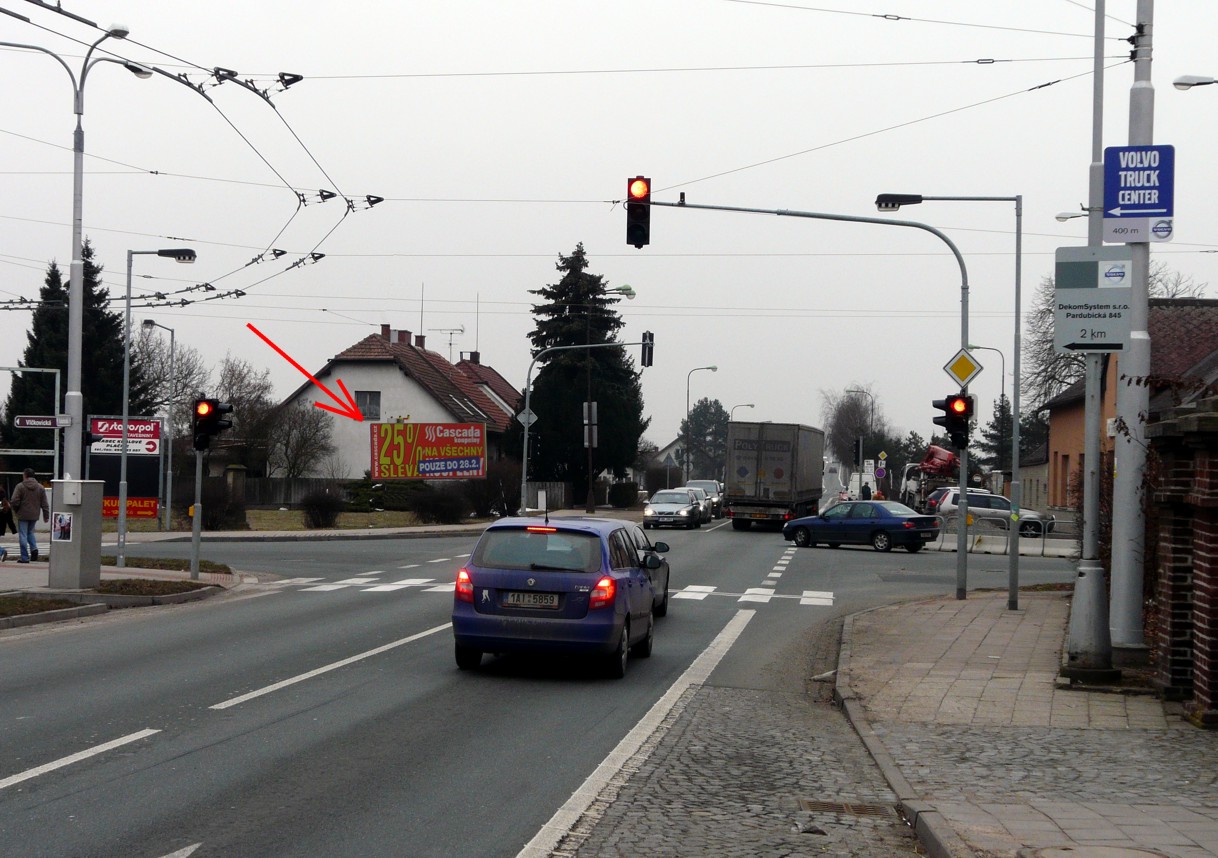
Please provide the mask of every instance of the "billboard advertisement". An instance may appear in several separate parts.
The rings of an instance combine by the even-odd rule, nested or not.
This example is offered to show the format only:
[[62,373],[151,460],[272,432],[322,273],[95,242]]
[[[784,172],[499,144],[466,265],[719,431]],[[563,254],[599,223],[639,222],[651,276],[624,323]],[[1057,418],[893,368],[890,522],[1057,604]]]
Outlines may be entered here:
[[[159,514],[159,490],[161,478],[162,427],[160,418],[134,417],[127,421],[127,518],[157,518]],[[117,518],[121,470],[123,422],[121,418],[103,418],[91,417],[88,424],[92,439],[88,447],[88,477],[104,483],[102,515],[106,518]]]
[[373,480],[398,479],[421,479],[434,480],[484,478],[486,474],[486,425],[479,423],[371,423],[370,428],[371,458],[370,474]]

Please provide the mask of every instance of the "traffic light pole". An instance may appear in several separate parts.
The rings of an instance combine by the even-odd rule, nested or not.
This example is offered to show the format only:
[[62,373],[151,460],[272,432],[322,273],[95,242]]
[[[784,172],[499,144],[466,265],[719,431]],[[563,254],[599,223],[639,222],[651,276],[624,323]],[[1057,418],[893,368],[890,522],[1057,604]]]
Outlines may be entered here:
[[[925,223],[901,220],[827,213],[710,205],[688,204],[682,191],[679,202],[662,202],[651,199],[649,205],[654,206],[775,215],[844,222],[863,223],[919,229],[933,234],[947,245],[957,261],[961,275],[961,348],[966,350],[969,342],[968,331],[968,307],[969,289],[966,265],[958,248],[943,232]],[[960,454],[961,468],[959,482],[960,495],[959,508],[959,522],[957,538],[956,599],[961,600],[966,599],[968,530],[967,477],[968,452],[966,447]],[[967,386],[962,392],[967,395]]]
[[199,580],[201,528],[202,512],[203,455],[201,451],[195,450],[195,498],[192,517],[192,539],[190,571],[192,580]]

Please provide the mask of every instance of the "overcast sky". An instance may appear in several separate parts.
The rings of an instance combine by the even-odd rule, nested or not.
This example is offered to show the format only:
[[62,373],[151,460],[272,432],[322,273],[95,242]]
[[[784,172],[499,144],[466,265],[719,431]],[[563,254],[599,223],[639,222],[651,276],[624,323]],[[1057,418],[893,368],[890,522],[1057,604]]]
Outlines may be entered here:
[[[454,357],[475,349],[513,384],[524,386],[534,289],[557,281],[556,260],[583,241],[593,272],[639,293],[621,306],[626,342],[655,331],[655,365],[642,374],[650,439],[662,446],[676,434],[689,395],[716,398],[739,418],[822,424],[822,392],[862,386],[875,393],[878,412],[900,431],[933,431],[931,402],[954,389],[943,368],[960,344],[960,272],[945,243],[919,229],[656,207],[649,248],[628,247],[621,200],[628,176],[651,175],[660,200],[872,216],[878,192],[1024,197],[1023,307],[1052,270],[1055,247],[1085,244],[1085,221],[1053,218],[1086,202],[1091,129],[1093,7],[1073,0],[827,0],[766,3],[749,0],[405,0],[400,2],[63,0],[62,8],[101,26],[126,25],[128,41],[106,40],[98,50],[182,75],[212,100],[164,75],[141,81],[110,62],[92,67],[85,88],[84,226],[120,310],[128,251],[187,245],[199,252],[195,266],[136,256],[135,319],[154,318],[215,364],[227,353],[270,368],[277,394],[287,396],[304,378],[245,327],[250,321],[310,371],[384,324],[425,334],[432,349]],[[67,274],[71,256],[72,90],[65,70],[44,54],[0,48],[0,365],[14,366],[22,356],[31,314],[12,302],[36,298],[51,259]],[[1175,0],[1157,4],[1154,33],[1155,142],[1176,146],[1176,240],[1152,246],[1154,258],[1218,292],[1214,151],[1218,86],[1176,91],[1170,81],[1182,74],[1217,75],[1218,2]],[[939,201],[896,214],[941,228],[962,249],[971,282],[969,340],[1004,352],[1009,392],[1014,332],[1014,205]],[[0,0],[31,23],[0,15],[0,39],[56,51],[78,75],[85,50],[102,32],[31,2]],[[1108,0],[1105,145],[1127,145],[1133,0]],[[1001,358],[979,350],[985,370],[973,384],[984,419],[999,391]],[[234,71],[266,98],[231,80],[216,86],[215,67]],[[280,72],[304,76],[284,92]],[[160,292],[176,306],[145,307]]]

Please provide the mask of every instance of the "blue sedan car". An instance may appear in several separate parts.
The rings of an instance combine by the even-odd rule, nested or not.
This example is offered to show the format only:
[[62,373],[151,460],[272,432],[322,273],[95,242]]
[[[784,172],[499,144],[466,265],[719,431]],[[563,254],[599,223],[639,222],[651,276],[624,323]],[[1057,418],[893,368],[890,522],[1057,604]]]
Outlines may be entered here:
[[452,614],[456,662],[462,671],[479,668],[484,653],[541,652],[592,655],[601,659],[609,675],[619,678],[625,675],[628,656],[649,657],[653,646],[655,618],[667,613],[669,566],[661,554],[669,549],[663,541],[652,544],[637,524],[618,520],[590,518],[567,518],[544,521],[534,518],[508,518],[487,527],[457,577]]
[[894,546],[901,546],[911,553],[919,551],[925,544],[939,537],[939,518],[922,514],[896,501],[843,501],[828,508],[822,513],[789,521],[783,528],[783,538],[802,547],[811,547],[823,542],[833,549],[842,544],[871,544],[877,551],[888,552]]

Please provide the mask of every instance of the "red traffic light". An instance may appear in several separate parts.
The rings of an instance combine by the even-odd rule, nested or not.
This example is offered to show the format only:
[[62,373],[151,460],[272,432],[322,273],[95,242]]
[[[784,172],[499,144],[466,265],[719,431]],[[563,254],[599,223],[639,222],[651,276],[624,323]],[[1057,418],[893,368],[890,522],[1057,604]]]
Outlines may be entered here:
[[650,195],[650,180],[642,177],[637,177],[630,181],[628,188],[628,195],[633,200],[644,200]]
[[963,396],[957,396],[953,397],[949,397],[947,403],[949,412],[959,416],[966,416],[970,411],[968,398]]
[[196,402],[195,407],[195,416],[201,418],[206,417],[211,414],[213,407],[212,403],[207,400],[201,400]]

